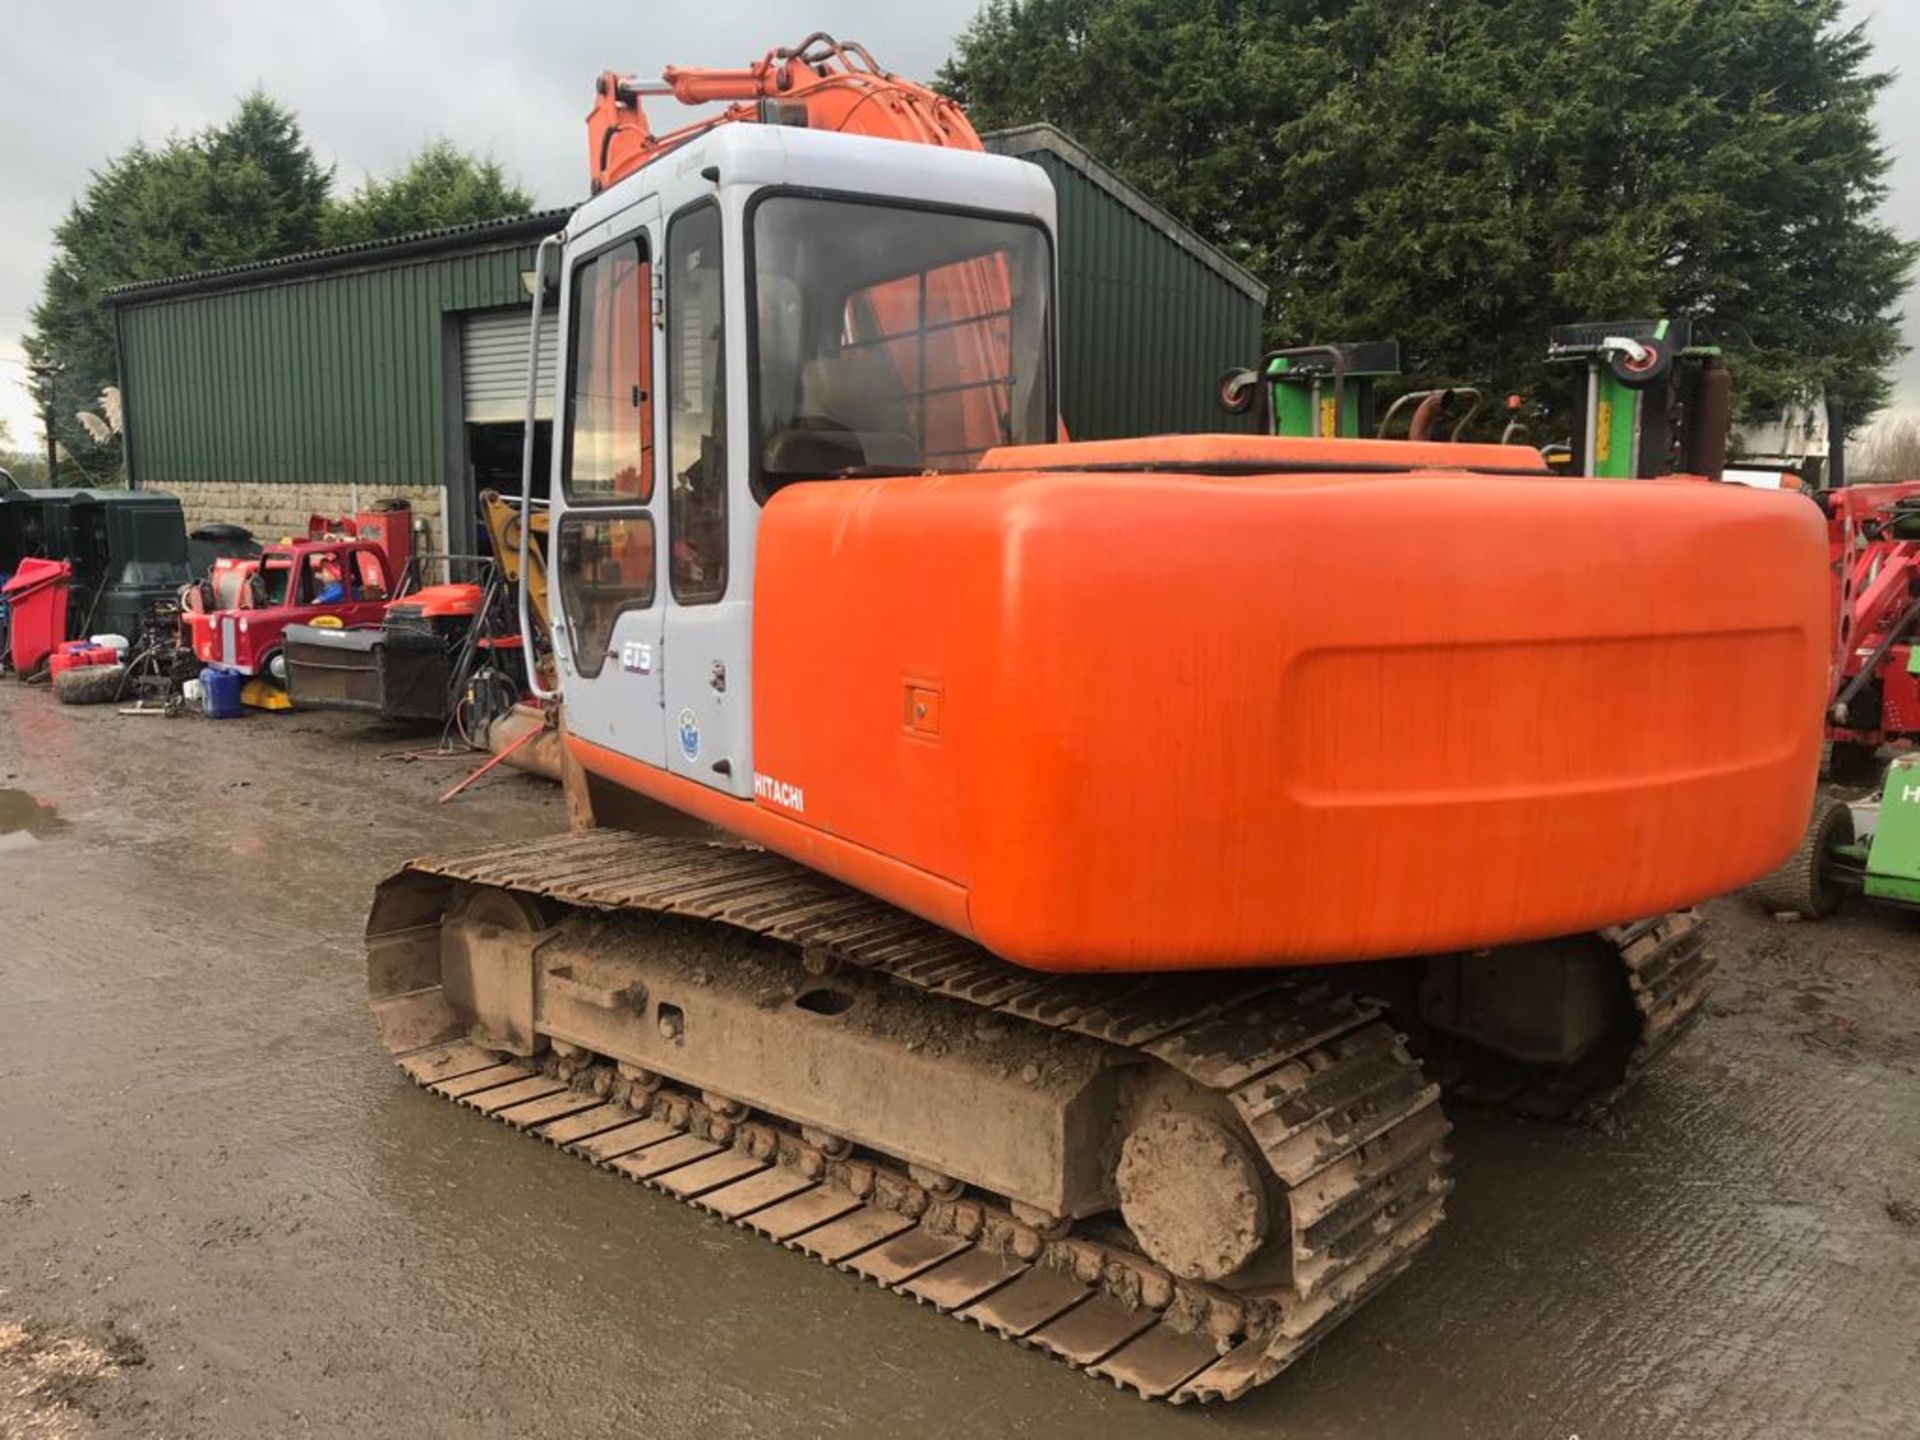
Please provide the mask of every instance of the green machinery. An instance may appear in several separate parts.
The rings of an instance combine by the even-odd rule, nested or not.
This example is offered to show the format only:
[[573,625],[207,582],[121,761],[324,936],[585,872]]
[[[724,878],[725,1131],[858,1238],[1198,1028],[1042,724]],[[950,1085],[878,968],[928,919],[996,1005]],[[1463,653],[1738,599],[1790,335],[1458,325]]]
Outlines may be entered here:
[[[1289,437],[1342,438],[1403,438],[1416,441],[1462,440],[1486,404],[1482,390],[1466,385],[1404,391],[1382,410],[1377,401],[1379,386],[1402,375],[1400,346],[1396,340],[1303,346],[1268,352],[1253,369],[1231,368],[1221,376],[1217,395],[1224,410],[1237,416],[1258,410],[1257,433]],[[1518,417],[1520,402],[1517,396],[1507,401],[1508,419],[1500,443],[1527,443],[1530,437]]]
[[[1268,352],[1253,369],[1231,368],[1220,377],[1218,395],[1222,408],[1235,416],[1258,410],[1257,433],[1302,438],[1388,438],[1397,432],[1407,440],[1461,440],[1486,404],[1482,391],[1473,387],[1445,387],[1402,392],[1382,411],[1377,401],[1379,385],[1402,375],[1400,346],[1397,340],[1301,346]],[[1526,443],[1526,428],[1511,414],[1500,443]]]
[[1375,390],[1378,382],[1401,374],[1400,348],[1397,341],[1302,346],[1268,352],[1253,369],[1235,368],[1222,374],[1217,393],[1223,410],[1236,415],[1258,410],[1258,433],[1293,437],[1356,438],[1376,432]]
[[[1576,388],[1572,445],[1545,447],[1549,461],[1564,472],[1615,480],[1683,473],[1720,478],[1726,470],[1732,381],[1718,347],[1694,344],[1690,320],[1588,321],[1557,327],[1549,334],[1548,363],[1584,367],[1584,383]],[[1256,412],[1258,433],[1300,437],[1404,436],[1412,440],[1463,439],[1485,405],[1481,390],[1471,387],[1424,389],[1402,393],[1382,411],[1375,401],[1378,387],[1403,373],[1397,341],[1300,346],[1268,352],[1255,367],[1231,369],[1219,378],[1218,397],[1224,410],[1237,415]],[[1529,443],[1530,437],[1519,417],[1523,401],[1511,396],[1501,443]]]
[[1563,460],[1573,473],[1600,478],[1630,479],[1684,473],[1720,478],[1726,467],[1732,382],[1718,347],[1693,344],[1690,320],[1586,321],[1554,328],[1549,337],[1548,363],[1584,365],[1586,382],[1577,395],[1572,450]]
[[1799,850],[1786,864],[1750,889],[1755,898],[1774,911],[1816,919],[1833,914],[1852,895],[1920,909],[1920,753],[1897,757],[1888,768],[1878,800],[1851,802],[1825,795],[1816,802],[1813,817]]

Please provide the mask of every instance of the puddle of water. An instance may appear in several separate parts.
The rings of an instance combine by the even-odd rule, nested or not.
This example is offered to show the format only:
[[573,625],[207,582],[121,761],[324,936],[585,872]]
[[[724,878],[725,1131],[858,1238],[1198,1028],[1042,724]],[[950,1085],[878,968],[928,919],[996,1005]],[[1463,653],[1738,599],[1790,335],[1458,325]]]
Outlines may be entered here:
[[53,807],[25,791],[13,788],[0,787],[0,853],[30,848],[64,824]]

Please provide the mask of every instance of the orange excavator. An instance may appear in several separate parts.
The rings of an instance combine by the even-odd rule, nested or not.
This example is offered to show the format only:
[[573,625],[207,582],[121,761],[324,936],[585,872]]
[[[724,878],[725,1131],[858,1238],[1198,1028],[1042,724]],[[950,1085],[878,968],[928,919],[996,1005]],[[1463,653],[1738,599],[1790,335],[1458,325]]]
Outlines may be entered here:
[[[1556,475],[1527,447],[1216,435],[1068,444],[1059,431],[1054,193],[1039,169],[985,152],[957,108],[824,35],[735,71],[668,70],[659,87],[603,76],[588,125],[595,194],[540,251],[538,296],[557,280],[563,348],[546,568],[555,671],[529,684],[564,693],[566,745],[593,828],[412,863],[380,886],[367,930],[371,1002],[384,1043],[418,1084],[647,1186],[1152,1398],[1233,1399],[1280,1372],[1405,1267],[1439,1224],[1450,1183],[1442,1092],[1557,1115],[1605,1105],[1698,1014],[1712,966],[1692,904],[1761,876],[1796,848],[1816,783],[1830,620],[1824,528],[1799,497],[1661,479],[1629,485]],[[729,108],[657,136],[640,108],[653,95]]]

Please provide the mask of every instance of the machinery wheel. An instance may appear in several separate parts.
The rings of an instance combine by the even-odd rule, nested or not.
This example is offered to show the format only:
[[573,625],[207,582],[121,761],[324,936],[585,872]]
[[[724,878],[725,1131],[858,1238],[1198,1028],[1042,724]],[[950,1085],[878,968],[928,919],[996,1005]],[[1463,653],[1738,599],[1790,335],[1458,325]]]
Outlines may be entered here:
[[1833,875],[1832,856],[1838,847],[1852,843],[1854,836],[1852,811],[1844,802],[1824,797],[1816,801],[1813,817],[1797,851],[1786,863],[1749,888],[1749,894],[1775,913],[1795,914],[1811,920],[1829,917],[1839,909],[1844,894]]
[[496,927],[504,931],[527,933],[544,929],[553,923],[554,909],[535,896],[491,886],[470,886],[457,895],[447,911],[447,921],[451,926],[462,922]]
[[53,678],[53,689],[56,700],[63,704],[97,704],[113,702],[121,698],[127,673],[125,665],[79,666],[65,670]]
[[1259,378],[1253,371],[1242,368],[1235,368],[1224,372],[1217,383],[1217,397],[1224,412],[1233,415],[1245,414],[1253,408]]
[[1673,353],[1664,341],[1649,339],[1641,342],[1646,355],[1638,361],[1623,353],[1613,353],[1608,356],[1608,369],[1617,380],[1629,389],[1638,390],[1648,388],[1664,377],[1672,367]]

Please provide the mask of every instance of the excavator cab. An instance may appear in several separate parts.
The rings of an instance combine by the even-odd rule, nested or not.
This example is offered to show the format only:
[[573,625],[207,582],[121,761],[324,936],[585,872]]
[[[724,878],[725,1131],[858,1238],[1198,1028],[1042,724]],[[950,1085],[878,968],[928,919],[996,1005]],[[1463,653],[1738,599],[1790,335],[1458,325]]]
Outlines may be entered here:
[[739,798],[752,796],[751,653],[755,545],[762,511],[793,484],[971,469],[991,448],[1055,440],[1052,191],[1021,161],[782,126],[740,125],[715,129],[682,147],[673,166],[651,165],[605,189],[576,215],[557,248],[563,366],[552,484],[555,557],[549,580],[559,673],[572,733],[620,757]]

